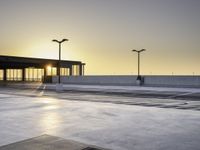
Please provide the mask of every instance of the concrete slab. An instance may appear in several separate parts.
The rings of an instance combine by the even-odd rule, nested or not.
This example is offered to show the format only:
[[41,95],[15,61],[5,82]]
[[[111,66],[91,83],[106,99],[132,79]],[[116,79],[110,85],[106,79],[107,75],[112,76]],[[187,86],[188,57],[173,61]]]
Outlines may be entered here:
[[0,150],[104,150],[106,149],[100,148],[98,148],[94,146],[84,144],[70,140],[68,140],[58,137],[45,134],[38,137],[32,138],[18,142],[14,143],[4,146],[0,147]]
[[199,150],[200,144],[200,134],[199,130],[200,124],[200,101],[169,99],[145,98],[128,97],[112,95],[102,95],[87,93],[56,92],[47,90],[42,91],[38,90],[23,89],[10,89],[2,88],[0,91],[0,146],[9,144],[30,138],[45,134],[52,135],[80,142],[116,150],[194,150]]

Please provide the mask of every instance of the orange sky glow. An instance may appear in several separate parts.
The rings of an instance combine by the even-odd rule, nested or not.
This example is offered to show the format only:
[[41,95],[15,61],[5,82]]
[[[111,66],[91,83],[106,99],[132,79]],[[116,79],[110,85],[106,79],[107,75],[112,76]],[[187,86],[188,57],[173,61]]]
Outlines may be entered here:
[[148,75],[187,75],[200,75],[200,71],[199,67],[200,61],[200,1],[196,0],[171,0],[167,1],[161,0],[91,0],[56,0],[17,0],[0,0],[0,19],[1,23],[0,34],[0,55],[9,55],[30,57],[49,58],[58,59],[58,45],[51,40],[66,38],[70,40],[62,44],[62,59],[69,60],[79,60],[86,63],[86,75],[128,75],[137,74],[137,54],[130,51],[133,49],[147,49],[141,56],[141,73]]

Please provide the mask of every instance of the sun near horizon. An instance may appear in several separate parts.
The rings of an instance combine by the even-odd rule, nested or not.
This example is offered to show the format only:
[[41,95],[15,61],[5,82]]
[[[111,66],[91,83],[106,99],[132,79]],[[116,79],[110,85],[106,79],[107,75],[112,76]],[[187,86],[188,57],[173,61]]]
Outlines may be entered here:
[[189,1],[185,0],[171,0],[167,1],[151,0],[127,0],[123,1],[117,0],[102,1],[94,0],[77,0],[73,1],[63,0],[53,1],[55,0],[42,1],[20,0],[16,1],[12,0],[2,0],[0,3],[0,19],[1,23],[0,34],[0,55],[47,58],[58,59],[58,45],[52,42],[52,39],[59,39],[66,38],[70,40],[62,44],[62,59],[69,60],[79,60],[86,63],[86,75],[128,75],[137,74],[137,55],[130,50],[134,49],[138,49],[146,48],[145,52],[141,54],[141,73],[147,75],[200,75],[199,67],[200,61],[200,32],[199,28],[200,24],[200,1],[196,0]]

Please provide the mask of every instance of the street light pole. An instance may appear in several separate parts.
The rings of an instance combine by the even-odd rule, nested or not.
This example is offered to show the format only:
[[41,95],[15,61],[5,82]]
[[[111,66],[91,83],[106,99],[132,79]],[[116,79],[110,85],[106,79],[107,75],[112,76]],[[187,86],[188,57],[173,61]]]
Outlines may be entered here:
[[60,71],[61,57],[61,44],[66,41],[70,41],[67,39],[63,39],[60,41],[59,41],[55,39],[53,39],[52,42],[55,42],[59,44],[59,60],[57,70],[58,68],[58,82],[60,85]]
[[140,71],[140,53],[144,51],[146,51],[144,50],[146,49],[136,50],[135,49],[131,51],[136,52],[137,52],[138,56],[138,73],[137,80],[141,80]]
[[140,52],[138,52],[138,76],[140,76]]

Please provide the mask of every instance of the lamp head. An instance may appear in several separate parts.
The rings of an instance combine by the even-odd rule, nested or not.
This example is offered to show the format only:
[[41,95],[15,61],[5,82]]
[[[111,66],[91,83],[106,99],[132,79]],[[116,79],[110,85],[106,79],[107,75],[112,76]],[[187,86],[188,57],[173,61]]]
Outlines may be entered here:
[[55,39],[53,39],[52,42],[63,43],[61,42],[70,41],[67,39],[63,39],[60,41],[59,41]]
[[52,42],[56,42],[59,43],[59,41],[55,39],[53,39]]
[[145,49],[141,49],[140,52],[145,51],[147,50]]
[[146,50],[146,49],[137,50],[133,49],[132,51],[134,52],[138,52],[139,53]]
[[138,50],[133,49],[132,51],[134,52],[138,52]]
[[67,39],[63,39],[61,42],[70,41]]

